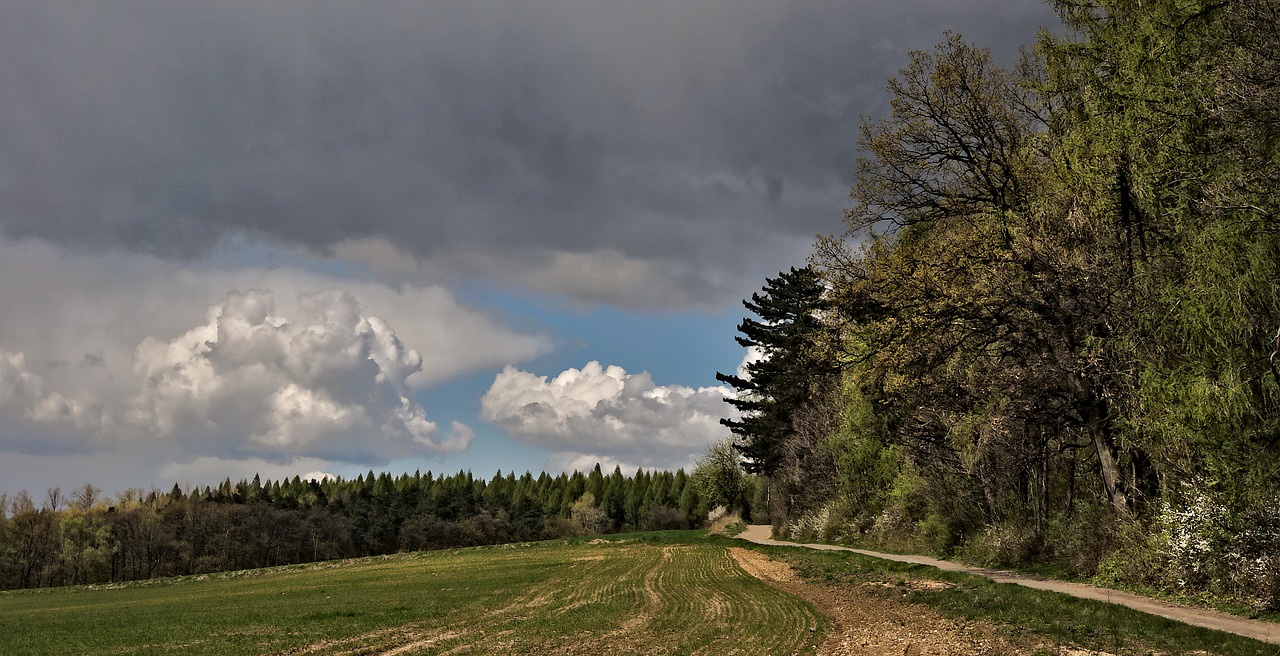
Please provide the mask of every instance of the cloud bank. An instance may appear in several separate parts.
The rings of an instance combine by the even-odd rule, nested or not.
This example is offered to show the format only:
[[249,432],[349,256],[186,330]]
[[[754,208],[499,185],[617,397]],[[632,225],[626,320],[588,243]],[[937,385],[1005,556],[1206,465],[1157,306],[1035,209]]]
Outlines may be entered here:
[[439,426],[416,399],[418,390],[464,374],[534,357],[551,347],[546,337],[519,333],[462,304],[442,288],[391,287],[295,269],[191,269],[153,258],[67,255],[46,244],[0,242],[0,307],[15,308],[0,325],[0,450],[32,455],[160,447],[179,450],[183,458],[264,458],[279,462],[300,458],[357,463],[381,463],[406,455],[441,456],[466,450],[474,435],[466,425]]
[[482,417],[503,428],[516,439],[555,451],[554,462],[569,469],[589,467],[597,461],[660,468],[690,466],[709,444],[728,435],[728,431],[718,421],[732,410],[723,400],[731,391],[724,387],[706,387],[698,389],[674,385],[658,386],[648,373],[628,374],[624,369],[591,361],[581,369],[571,368],[550,379],[508,366],[498,375],[482,400]]
[[[854,167],[859,118],[884,111],[884,81],[905,63],[908,49],[932,46],[950,28],[1007,55],[1054,15],[1037,0],[900,0],[889,2],[719,0],[612,3],[595,0],[455,0],[381,3],[375,8],[342,0],[207,1],[127,0],[116,2],[14,0],[0,6],[0,185],[0,236],[37,237],[85,250],[116,249],[187,260],[246,242],[332,254],[370,243],[392,250],[416,272],[552,290],[586,301],[635,306],[720,305],[741,295],[740,284],[802,259],[815,233],[837,231]],[[589,285],[578,273],[609,261],[641,274]]]
[[406,348],[382,318],[363,315],[354,297],[348,292],[329,290],[299,296],[294,317],[277,315],[274,293],[254,289],[246,292],[233,291],[211,313],[210,321],[168,342],[149,337],[137,347],[134,370],[143,387],[130,404],[125,421],[159,437],[171,437],[180,428],[191,440],[201,433],[248,436],[237,449],[255,455],[309,455],[336,460],[393,459],[419,450],[438,455],[466,449],[470,439],[439,439],[438,427],[412,399],[407,378],[421,370],[423,358],[415,349]]
[[[884,85],[913,48],[929,48],[949,28],[994,49],[1002,61],[1055,17],[1039,0],[729,0],[613,2],[594,0],[388,0],[374,8],[345,0],[62,1],[8,0],[0,4],[0,374],[0,481],[40,489],[53,475],[76,484],[109,467],[115,480],[148,480],[181,472],[351,472],[334,457],[380,466],[397,453],[453,454],[473,440],[469,412],[475,374],[507,368],[486,397],[492,422],[526,442],[553,450],[557,465],[597,460],[632,465],[687,465],[721,429],[719,391],[656,384],[646,375],[588,366],[544,380],[517,368],[542,356],[569,357],[550,340],[493,313],[540,321],[510,298],[530,292],[558,308],[707,314],[735,305],[767,276],[803,260],[816,233],[837,232],[854,170],[859,119],[885,113]],[[593,348],[620,336],[585,327],[557,337]],[[468,304],[491,293],[492,312]]]

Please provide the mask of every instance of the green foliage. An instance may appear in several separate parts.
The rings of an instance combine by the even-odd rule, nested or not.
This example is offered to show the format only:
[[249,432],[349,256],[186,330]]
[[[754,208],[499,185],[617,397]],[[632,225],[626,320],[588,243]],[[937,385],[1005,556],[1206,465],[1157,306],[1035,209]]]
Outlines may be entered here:
[[750,510],[741,505],[741,497],[747,485],[747,477],[742,468],[740,454],[735,450],[732,440],[727,439],[711,444],[696,465],[691,475],[691,479],[701,497],[711,507],[722,506],[731,511]]
[[[0,526],[0,588],[42,587],[127,581],[181,574],[195,574],[416,550],[465,547],[646,528],[657,530],[686,529],[705,520],[706,509],[684,472],[638,472],[629,477],[616,470],[606,477],[597,467],[590,474],[520,475],[498,472],[488,481],[463,471],[451,475],[370,473],[353,480],[301,481],[298,477],[281,481],[224,481],[216,489],[159,491],[127,490],[114,499],[99,499],[100,491],[90,485],[75,492],[65,509],[38,508],[24,492],[8,502]],[[676,507],[683,498],[690,506]]]
[[[1280,195],[1280,10],[1271,0],[1054,1],[1069,31],[1049,34],[1011,70],[997,67],[986,51],[950,34],[932,51],[910,53],[907,65],[889,84],[891,111],[884,120],[866,123],[846,235],[820,239],[812,264],[825,280],[828,332],[837,334],[844,379],[842,393],[819,397],[839,419],[822,425],[823,447],[787,485],[821,491],[787,523],[794,532],[950,553],[993,564],[1053,563],[1062,570],[1126,583],[1212,594],[1262,609],[1277,607],[1274,521],[1268,513],[1280,484]],[[1211,504],[1185,490],[1207,490]],[[810,443],[787,436],[803,452]]]
[[589,491],[571,505],[571,517],[573,522],[578,528],[581,534],[592,535],[604,533],[609,527],[610,521],[604,509],[599,507],[593,494]]
[[904,465],[901,449],[885,441],[888,436],[883,422],[868,399],[856,389],[846,393],[844,417],[837,430],[823,445],[834,462],[837,476],[837,495],[854,516],[850,518],[857,532],[866,532],[885,510]]

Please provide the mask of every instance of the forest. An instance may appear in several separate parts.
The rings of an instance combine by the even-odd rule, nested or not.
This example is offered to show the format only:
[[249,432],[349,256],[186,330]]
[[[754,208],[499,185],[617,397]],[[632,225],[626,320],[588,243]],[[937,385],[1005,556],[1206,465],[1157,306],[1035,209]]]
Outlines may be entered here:
[[[689,476],[684,472],[603,473],[598,464],[590,473],[522,475],[496,473],[489,481],[464,471],[452,475],[367,473],[354,479],[243,481],[187,491],[175,485],[170,491],[131,489],[109,498],[89,484],[67,496],[53,487],[38,504],[24,491],[0,504],[0,588],[23,588],[104,583],[255,568],[409,551],[477,546],[633,530],[683,529],[702,525],[713,506],[732,505],[749,510],[754,488],[731,470],[732,489],[712,479],[716,461],[707,457]],[[733,500],[716,496],[728,488],[737,495]]]
[[1210,595],[1262,611],[1280,609],[1280,112],[1280,5],[1272,0],[1054,0],[1063,28],[1047,31],[1012,66],[1001,66],[979,45],[949,34],[933,50],[913,53],[888,87],[891,110],[862,126],[859,162],[843,233],[820,238],[807,266],[772,277],[745,306],[757,316],[740,324],[738,342],[763,354],[742,376],[719,376],[738,390],[739,419],[728,420],[747,467],[767,481],[774,527],[790,536],[934,553],[978,563],[1052,567],[1064,575],[1188,596]]

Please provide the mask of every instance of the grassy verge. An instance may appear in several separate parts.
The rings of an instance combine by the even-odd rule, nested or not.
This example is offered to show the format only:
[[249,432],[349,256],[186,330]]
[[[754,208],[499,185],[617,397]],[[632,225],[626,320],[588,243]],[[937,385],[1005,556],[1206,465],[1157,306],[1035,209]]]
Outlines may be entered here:
[[[826,621],[814,608],[753,578],[738,568],[724,547],[699,532],[637,535],[416,554],[135,583],[107,588],[69,588],[0,594],[0,654],[350,654],[354,653],[457,654],[595,654],[621,648],[644,654],[735,653],[754,654],[811,653]],[[752,641],[744,645],[737,627],[751,626]]]
[[[1273,656],[1280,653],[1280,647],[1233,635],[1183,624],[1118,606],[1010,584],[999,584],[978,576],[940,571],[936,568],[877,559],[846,552],[818,551],[793,547],[752,546],[775,558],[787,561],[805,580],[853,585],[873,584],[871,590],[935,609],[946,616],[969,619],[987,618],[1004,626],[1011,636],[1028,645],[1043,643],[1074,646],[1088,650],[1127,654],[1220,654],[1230,656]],[[922,586],[913,583],[922,580],[941,581],[946,586]]]
[[[1081,576],[1073,572],[1068,566],[1054,562],[1026,565],[1019,565],[1002,562],[984,562],[980,559],[967,558],[963,554],[946,559],[972,566],[999,569],[1032,576],[1086,584],[1140,595],[1164,601],[1218,611],[1246,618],[1280,623],[1280,612],[1259,612],[1256,608],[1228,599],[1205,592],[1194,594],[1183,594],[1146,586],[1127,584],[1095,576]],[[884,544],[868,539],[829,543],[850,547],[892,554],[923,554],[941,558],[922,549],[900,544]]]
[[[1095,579],[1084,579],[1083,582],[1098,586],[1132,593],[1174,603],[1214,610],[1246,618],[1272,622],[1277,624],[1276,631],[1280,634],[1280,612],[1260,612],[1254,608],[1206,593],[1196,595],[1171,593],[1167,591],[1139,585],[1130,585]],[[1022,571],[1020,568],[1011,571]]]

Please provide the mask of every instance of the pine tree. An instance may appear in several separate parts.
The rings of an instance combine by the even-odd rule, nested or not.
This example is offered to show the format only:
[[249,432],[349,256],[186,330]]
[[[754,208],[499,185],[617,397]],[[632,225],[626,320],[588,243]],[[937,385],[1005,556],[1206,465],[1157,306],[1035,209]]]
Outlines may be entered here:
[[784,445],[795,432],[794,421],[798,412],[814,401],[815,391],[839,371],[835,360],[825,355],[823,347],[825,326],[822,315],[830,309],[824,298],[824,285],[811,267],[794,268],[767,280],[763,290],[742,304],[760,319],[745,318],[739,325],[736,340],[743,347],[759,350],[760,358],[744,365],[745,376],[717,373],[717,379],[732,386],[738,394],[725,400],[741,413],[741,418],[720,420],[737,436],[736,447],[745,457],[747,472],[769,475],[776,471],[784,459]]

